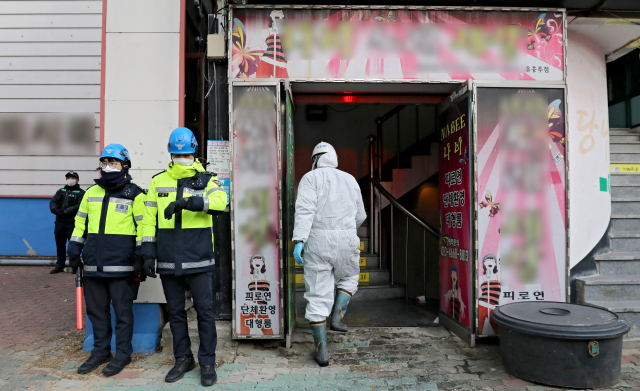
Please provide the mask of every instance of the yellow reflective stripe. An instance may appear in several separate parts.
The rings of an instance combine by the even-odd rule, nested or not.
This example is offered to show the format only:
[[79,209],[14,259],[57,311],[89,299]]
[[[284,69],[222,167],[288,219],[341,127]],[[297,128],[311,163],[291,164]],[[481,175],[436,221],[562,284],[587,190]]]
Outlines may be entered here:
[[135,221],[142,221],[144,216],[142,215],[136,215],[138,216],[134,216]]
[[225,192],[224,189],[223,189],[219,187],[215,188],[213,188],[208,191],[206,195],[208,196],[213,193],[216,192]]
[[72,236],[70,239],[70,241],[72,241],[80,243],[84,243],[85,241],[85,239],[81,237],[76,236]]
[[81,218],[85,218],[89,215],[88,214],[80,211],[78,211],[76,215],[76,216]]
[[151,201],[145,201],[145,206],[150,207],[156,207],[157,209],[157,202]]

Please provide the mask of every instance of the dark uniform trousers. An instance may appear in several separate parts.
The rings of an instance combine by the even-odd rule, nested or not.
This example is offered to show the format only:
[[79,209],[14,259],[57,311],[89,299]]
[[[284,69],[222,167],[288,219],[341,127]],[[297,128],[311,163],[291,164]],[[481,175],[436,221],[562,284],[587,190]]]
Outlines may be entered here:
[[133,302],[137,296],[139,282],[135,282],[133,277],[118,278],[84,277],[84,292],[87,314],[93,326],[94,338],[94,348],[90,354],[101,357],[105,356],[111,352],[111,344],[112,330],[110,304],[112,304],[114,309],[116,322],[115,326],[116,342],[116,353],[115,357],[121,360],[127,360],[133,352],[132,341],[134,325]]
[[192,295],[197,316],[200,341],[198,359],[200,365],[215,365],[215,352],[217,344],[217,335],[213,305],[212,272],[178,275],[160,274],[168,309],[170,326],[173,337],[173,347],[175,359],[186,356],[192,356],[191,343],[188,333],[187,316],[185,308],[185,292],[188,287]]
[[61,269],[65,267],[65,263],[67,254],[66,248],[68,240],[70,240],[72,233],[74,229],[74,223],[72,222],[66,223],[68,222],[55,221],[55,225],[54,232],[57,250],[57,257],[56,268]]

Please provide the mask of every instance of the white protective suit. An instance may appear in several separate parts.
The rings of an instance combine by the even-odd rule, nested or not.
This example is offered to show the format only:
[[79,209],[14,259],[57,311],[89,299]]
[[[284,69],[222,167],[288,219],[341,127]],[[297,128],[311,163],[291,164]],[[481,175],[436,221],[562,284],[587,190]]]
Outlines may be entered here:
[[359,266],[360,244],[356,229],[367,219],[360,189],[353,176],[337,169],[338,161],[336,151],[332,148],[318,158],[317,167],[303,176],[299,185],[295,210],[295,223],[293,241],[304,241],[304,275],[306,291],[304,296],[308,301],[305,317],[312,322],[324,321],[330,314],[334,301],[334,292],[335,286],[352,294],[356,294],[360,270]]

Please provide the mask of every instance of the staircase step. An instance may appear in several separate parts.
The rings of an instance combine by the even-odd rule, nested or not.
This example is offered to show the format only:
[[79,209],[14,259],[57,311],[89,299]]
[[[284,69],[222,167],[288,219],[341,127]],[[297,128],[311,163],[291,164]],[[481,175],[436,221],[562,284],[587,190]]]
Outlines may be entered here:
[[613,164],[630,164],[628,163],[635,164],[640,163],[640,152],[627,152],[623,153],[611,153],[610,158],[610,163]]
[[618,142],[610,141],[610,153],[617,153],[636,152],[640,150],[640,141]]
[[590,301],[583,304],[604,309],[614,312],[619,316],[619,318],[627,322],[631,328],[629,332],[625,337],[627,338],[640,337],[640,300],[626,300],[622,301]]
[[600,275],[632,275],[640,270],[640,252],[613,252],[593,257],[596,261]]
[[634,196],[639,193],[640,193],[640,186],[618,186],[612,185],[611,189],[611,193],[612,197],[625,197]]
[[[405,297],[405,288],[403,285],[395,284],[375,284],[359,283],[358,290],[351,300],[354,301],[368,301],[386,299],[396,299]],[[304,286],[296,286],[296,302],[301,303],[306,303],[304,296],[305,290]]]
[[617,233],[623,231],[640,231],[640,214],[612,214],[612,231]]
[[625,213],[640,214],[640,200],[633,200],[626,198],[620,198],[613,200],[612,198],[611,209],[611,214],[621,214]]
[[[390,271],[386,269],[380,269],[377,267],[360,267],[360,279],[359,283],[378,284],[382,284],[389,283],[390,279]],[[296,267],[296,286],[300,285],[304,288],[303,267]]]
[[611,173],[611,186],[640,186],[640,173]]
[[379,255],[375,254],[364,252],[361,251],[360,256],[360,265],[361,269],[366,267],[371,268],[379,268]]
[[620,135],[635,134],[629,131],[631,130],[627,129],[615,128],[610,128],[609,133],[611,135]]
[[611,241],[612,245],[612,250],[615,252],[634,252],[640,250],[640,233],[635,232],[631,231],[624,231],[620,232],[614,232],[610,234]]
[[627,133],[628,134],[610,134],[610,142],[629,142],[640,141],[640,135]]
[[630,275],[626,274],[622,275],[617,274],[615,275],[599,275],[577,278],[576,281],[577,301],[580,305],[587,302],[600,301],[611,301],[640,300],[640,275]]
[[360,238],[360,248],[359,248],[361,252],[368,252],[370,251],[369,244],[369,239],[367,238]]

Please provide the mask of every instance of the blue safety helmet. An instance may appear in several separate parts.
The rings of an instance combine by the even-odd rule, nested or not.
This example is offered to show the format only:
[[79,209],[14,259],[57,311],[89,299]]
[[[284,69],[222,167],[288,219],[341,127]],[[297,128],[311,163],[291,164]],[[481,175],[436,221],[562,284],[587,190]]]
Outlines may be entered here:
[[190,153],[195,155],[198,144],[196,139],[193,133],[190,129],[183,127],[177,128],[171,133],[168,144],[168,152],[171,154],[188,154]]
[[126,163],[128,162],[129,166],[131,166],[131,161],[130,156],[128,151],[125,147],[120,144],[108,144],[103,150],[100,156],[100,160],[104,158],[114,158]]

